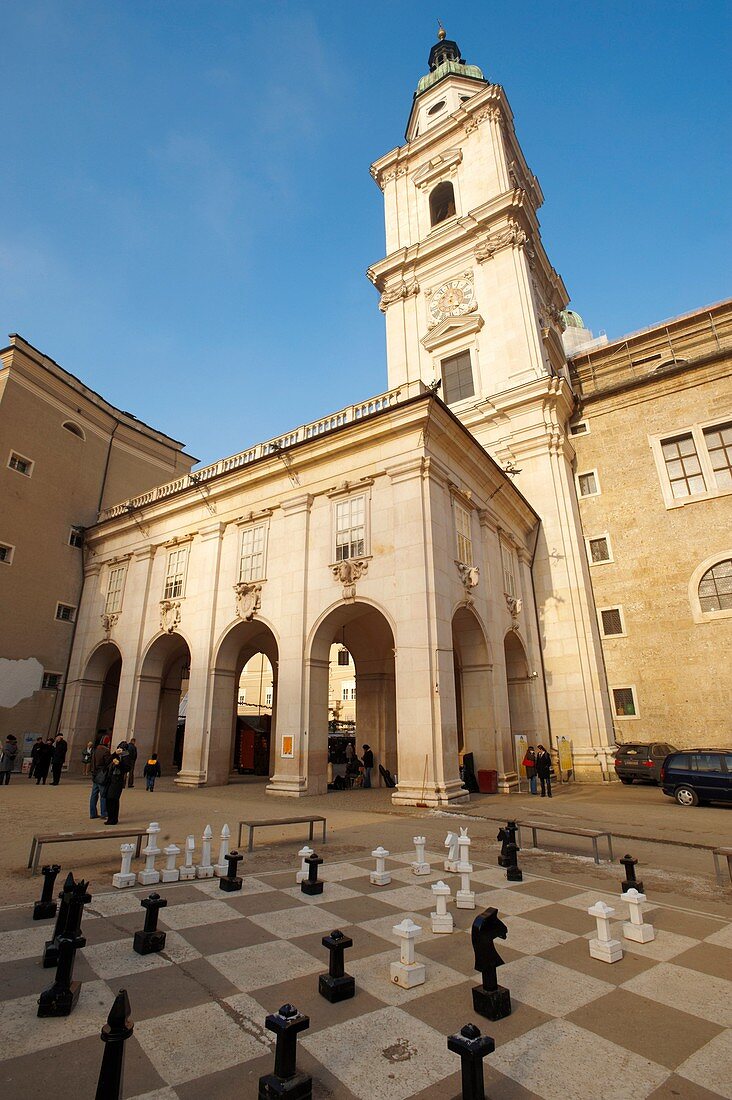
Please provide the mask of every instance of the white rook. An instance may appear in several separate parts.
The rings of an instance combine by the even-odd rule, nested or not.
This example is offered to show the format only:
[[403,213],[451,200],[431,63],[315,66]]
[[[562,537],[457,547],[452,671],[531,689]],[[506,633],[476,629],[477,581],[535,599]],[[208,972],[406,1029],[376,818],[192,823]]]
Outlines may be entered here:
[[390,963],[390,975],[392,983],[397,984],[405,989],[409,989],[424,983],[426,975],[425,964],[415,962],[414,942],[415,936],[423,930],[409,918],[405,918],[401,923],[394,926],[393,931],[400,941],[400,961]]
[[144,886],[156,884],[160,881],[160,873],[155,867],[155,858],[162,853],[157,844],[157,836],[160,832],[160,825],[156,822],[151,822],[146,831],[148,836],[148,843],[143,852],[146,858],[146,863],[145,867],[138,875],[138,880],[139,884]]
[[413,837],[413,842],[415,846],[416,854],[415,860],[411,865],[413,874],[419,876],[429,875],[431,871],[430,864],[425,861],[425,856],[426,838],[422,836]]
[[597,920],[597,937],[589,940],[589,953],[593,958],[610,963],[616,962],[622,959],[623,953],[620,941],[611,938],[610,920],[615,914],[615,910],[600,899],[596,904],[588,909],[588,914]]
[[166,868],[161,871],[161,881],[167,883],[179,881],[180,872],[176,865],[176,858],[180,853],[180,849],[174,844],[170,844],[163,850],[167,860]]
[[370,880],[372,884],[381,886],[391,883],[391,874],[385,870],[385,859],[390,855],[389,851],[380,846],[372,852],[372,856],[376,859],[376,869],[370,873]]
[[184,881],[196,878],[196,870],[193,864],[193,860],[195,848],[195,840],[194,836],[189,834],[186,839],[185,844],[185,852],[184,863],[179,870],[179,878]]
[[307,882],[309,870],[306,861],[313,853],[313,849],[306,845],[297,853],[301,860],[301,868],[296,874],[296,883],[301,883],[306,880]]
[[649,942],[655,938],[655,931],[652,925],[643,921],[642,906],[646,899],[646,895],[633,888],[623,892],[623,898],[628,902],[630,921],[623,923],[623,935],[626,939],[641,943]]
[[228,824],[224,824],[221,831],[218,862],[215,866],[215,875],[220,878],[228,875],[228,864],[226,858],[229,852],[230,836],[230,830]]
[[453,933],[453,916],[447,912],[447,902],[451,895],[451,889],[446,883],[441,880],[436,883],[432,884],[431,889],[435,898],[436,910],[430,914],[431,918],[431,925],[433,933]]
[[131,863],[135,845],[131,843],[123,843],[120,847],[122,858],[120,871],[114,874],[112,880],[112,885],[117,888],[127,888],[135,885],[137,876],[134,872],[131,872]]
[[201,863],[196,867],[196,877],[199,879],[206,879],[214,877],[214,868],[211,861],[212,830],[210,825],[206,825],[202,837]]
[[444,846],[448,849],[444,864],[444,870],[448,872],[454,872],[457,870],[458,856],[458,836],[450,831],[445,838]]

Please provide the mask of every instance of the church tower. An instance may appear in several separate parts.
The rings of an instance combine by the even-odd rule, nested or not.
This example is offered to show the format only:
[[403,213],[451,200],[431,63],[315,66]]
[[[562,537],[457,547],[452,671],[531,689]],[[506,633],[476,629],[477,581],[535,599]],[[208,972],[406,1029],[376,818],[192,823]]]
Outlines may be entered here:
[[[574,452],[567,428],[574,404],[562,341],[562,315],[569,299],[561,278],[549,262],[541,240],[537,212],[544,199],[538,181],[527,166],[515,133],[512,113],[503,89],[462,58],[458,45],[441,31],[428,57],[428,73],[417,82],[404,143],[374,162],[370,172],[384,194],[387,255],[367,273],[380,293],[379,307],[385,315],[389,389],[417,380],[439,387],[439,396],[485,448],[505,468],[542,520],[531,566],[536,595],[551,729],[555,747],[563,736],[573,743],[575,771],[587,778],[601,779],[612,766],[613,727],[584,537],[580,523],[573,466]],[[503,577],[493,577],[489,584],[505,584]]]

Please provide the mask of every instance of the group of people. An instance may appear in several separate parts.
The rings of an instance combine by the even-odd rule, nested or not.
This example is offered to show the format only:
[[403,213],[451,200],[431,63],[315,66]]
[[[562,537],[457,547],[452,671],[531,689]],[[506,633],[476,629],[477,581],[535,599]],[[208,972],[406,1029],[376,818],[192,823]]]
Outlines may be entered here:
[[535,752],[533,746],[529,745],[522,763],[525,768],[531,795],[537,795],[536,782],[538,776],[541,787],[541,797],[552,797],[551,780],[551,757],[543,745],[539,744]]
[[346,761],[346,776],[351,782],[351,786],[355,785],[357,780],[362,777],[362,788],[372,788],[371,778],[374,765],[374,755],[368,744],[362,745],[363,757],[359,759],[353,745],[349,742],[346,747],[345,753]]
[[[121,741],[115,750],[110,749],[111,737],[100,730],[101,737],[96,747],[92,747],[88,773],[92,780],[90,799],[90,819],[95,819],[102,815],[105,825],[118,825],[121,795],[125,787],[134,788],[134,776],[138,753],[135,739],[131,738],[129,742]],[[153,791],[156,779],[162,774],[157,754],[153,753],[142,769],[147,791]]]
[[[31,750],[31,760],[28,776],[29,780],[35,778],[37,784],[46,784],[50,769],[52,777],[51,785],[58,785],[68,749],[68,744],[62,735],[45,738],[38,736]],[[0,758],[0,785],[8,785],[19,758],[19,747],[15,735],[9,734],[4,744]]]

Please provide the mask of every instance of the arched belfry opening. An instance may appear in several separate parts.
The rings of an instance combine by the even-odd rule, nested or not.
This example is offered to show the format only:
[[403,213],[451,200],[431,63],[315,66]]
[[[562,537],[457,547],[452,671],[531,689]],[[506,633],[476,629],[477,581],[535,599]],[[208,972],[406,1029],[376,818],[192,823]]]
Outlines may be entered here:
[[153,751],[157,752],[164,774],[180,766],[182,746],[178,731],[181,702],[186,695],[190,673],[191,655],[187,641],[179,633],[159,635],[149,646],[144,656],[137,682],[137,695],[134,705],[133,733],[135,737],[139,755],[144,761]]
[[74,736],[75,746],[85,746],[88,741],[95,742],[102,731],[112,736],[115,719],[122,663],[122,658],[119,648],[112,641],[107,641],[96,648],[88,659],[79,685],[78,706],[74,724]]
[[455,613],[452,623],[453,655],[454,662],[458,747],[461,761],[465,753],[473,753],[476,767],[495,769],[498,765],[496,743],[493,684],[493,665],[489,647],[482,627],[476,615],[470,608],[462,606]]
[[435,226],[456,214],[455,198],[453,184],[449,181],[443,181],[436,186],[430,194],[429,201],[431,226]]

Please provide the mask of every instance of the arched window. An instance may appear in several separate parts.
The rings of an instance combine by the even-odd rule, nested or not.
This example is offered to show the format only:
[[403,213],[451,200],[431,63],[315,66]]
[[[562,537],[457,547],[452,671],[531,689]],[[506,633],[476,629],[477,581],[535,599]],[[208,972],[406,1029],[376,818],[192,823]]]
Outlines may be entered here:
[[67,421],[61,426],[72,434],[85,441],[85,435],[81,427],[72,421]]
[[705,613],[710,612],[732,610],[732,559],[728,558],[717,563],[705,572],[699,581],[698,594],[701,611]]
[[434,188],[430,195],[430,217],[432,226],[439,224],[456,213],[455,201],[453,185],[448,181],[443,181]]

